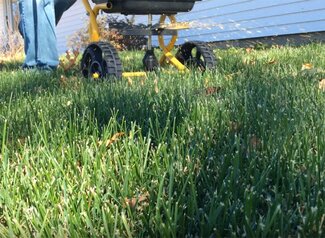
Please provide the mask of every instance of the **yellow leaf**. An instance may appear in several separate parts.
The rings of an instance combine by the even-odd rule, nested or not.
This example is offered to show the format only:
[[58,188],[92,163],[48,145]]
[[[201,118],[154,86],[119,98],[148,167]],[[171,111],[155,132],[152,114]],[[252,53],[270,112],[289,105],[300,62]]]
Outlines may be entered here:
[[301,70],[309,70],[313,68],[313,65],[309,63],[305,63],[304,65],[303,63]]
[[233,75],[235,74],[227,74],[226,76],[225,74],[225,79],[228,80],[232,80],[233,79]]
[[270,59],[272,60],[268,61],[268,64],[273,64],[277,63],[275,59]]
[[207,87],[208,87],[209,83],[209,78],[205,78],[204,82],[204,86]]
[[[121,137],[124,136],[125,133],[121,132],[114,134],[110,139],[106,141],[105,146],[108,148],[109,147]],[[97,143],[100,145],[103,143],[100,141]]]

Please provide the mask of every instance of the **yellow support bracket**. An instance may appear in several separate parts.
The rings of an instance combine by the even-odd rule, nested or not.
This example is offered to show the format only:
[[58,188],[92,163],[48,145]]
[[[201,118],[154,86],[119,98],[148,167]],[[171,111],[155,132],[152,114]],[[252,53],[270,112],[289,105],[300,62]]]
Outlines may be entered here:
[[89,29],[90,41],[92,42],[96,42],[100,41],[99,27],[98,26],[97,21],[97,17],[99,13],[100,10],[106,10],[111,8],[113,6],[106,4],[99,4],[95,5],[93,9],[92,9],[88,0],[82,0],[86,10],[89,15],[90,19]]
[[122,75],[124,77],[146,77],[147,73],[146,75],[146,72],[123,72]]
[[[164,65],[167,61],[173,64],[178,70],[183,71],[188,69],[171,53],[171,52],[174,47],[178,37],[178,35],[177,34],[172,36],[168,44],[166,46],[165,42],[164,37],[163,35],[158,35],[158,39],[159,45],[162,50],[164,54],[162,56],[159,61],[160,65]],[[178,24],[174,15],[169,15],[168,17],[171,23],[168,25],[174,26],[174,27]],[[162,15],[159,21],[159,25],[165,26],[169,26],[164,23],[167,17],[167,15]]]

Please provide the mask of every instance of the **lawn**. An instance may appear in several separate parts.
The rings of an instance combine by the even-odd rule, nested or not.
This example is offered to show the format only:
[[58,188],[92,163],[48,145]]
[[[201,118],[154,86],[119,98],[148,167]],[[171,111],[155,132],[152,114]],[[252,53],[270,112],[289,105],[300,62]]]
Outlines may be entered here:
[[[86,80],[75,70],[65,73],[61,70],[51,74],[20,71],[15,63],[3,64],[0,79],[0,237],[88,237],[137,236],[170,237],[197,236],[203,237],[246,236],[250,237],[325,236],[325,92],[320,83],[325,76],[325,44],[311,44],[303,47],[273,47],[265,49],[238,49],[216,50],[218,61],[218,70],[204,73],[192,71],[181,74],[172,69],[149,74],[147,78],[124,79],[116,82],[103,82]],[[122,53],[125,69],[141,69],[142,53]]]

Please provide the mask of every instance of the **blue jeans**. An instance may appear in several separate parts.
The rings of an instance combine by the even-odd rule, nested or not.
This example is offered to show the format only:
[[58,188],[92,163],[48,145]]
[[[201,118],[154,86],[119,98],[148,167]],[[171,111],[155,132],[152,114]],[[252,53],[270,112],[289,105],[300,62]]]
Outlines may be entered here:
[[19,0],[19,7],[21,19],[19,26],[22,35],[24,39],[25,53],[26,56],[23,67],[55,68],[56,68],[59,62],[58,59],[57,42],[56,38],[55,27],[62,15],[76,0]]

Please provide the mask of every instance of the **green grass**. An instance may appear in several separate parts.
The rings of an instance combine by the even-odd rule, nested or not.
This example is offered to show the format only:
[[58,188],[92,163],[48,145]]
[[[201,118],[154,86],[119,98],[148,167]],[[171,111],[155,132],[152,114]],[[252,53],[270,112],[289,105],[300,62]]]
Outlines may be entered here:
[[[311,44],[300,48],[283,47],[252,51],[248,53],[243,49],[217,50],[218,70],[204,74],[197,72],[179,74],[172,69],[149,75],[147,79],[141,78],[116,82],[91,82],[70,73],[65,80],[60,81],[61,71],[51,75],[17,70],[16,64],[6,65],[0,75],[0,237],[54,236],[59,237],[147,236],[176,237],[188,235],[207,237],[242,236],[256,237],[291,236],[324,236],[325,223],[325,93],[317,87],[320,79],[325,78],[325,45]],[[123,54],[126,69],[140,69],[142,53]],[[311,63],[314,68],[310,70],[301,70],[303,63]],[[126,133],[115,140],[110,140],[118,132]],[[133,56],[137,60],[131,61],[125,58]]]

